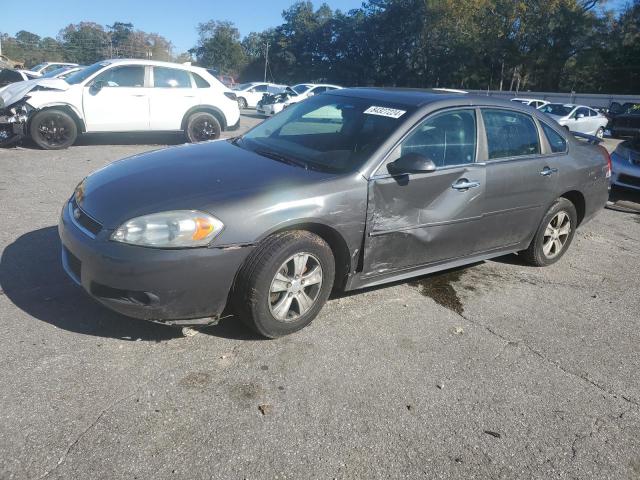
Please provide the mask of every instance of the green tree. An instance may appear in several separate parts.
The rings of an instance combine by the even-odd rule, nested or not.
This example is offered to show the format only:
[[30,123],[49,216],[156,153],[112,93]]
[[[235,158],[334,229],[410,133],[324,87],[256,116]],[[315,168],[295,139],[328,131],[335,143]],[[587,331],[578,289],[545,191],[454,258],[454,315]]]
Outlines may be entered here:
[[92,22],[81,22],[77,24],[70,24],[59,32],[59,41],[61,42],[65,57],[69,61],[88,65],[108,57],[110,52],[110,42],[109,35],[102,26]]
[[238,30],[232,22],[211,20],[207,22],[198,24],[197,30],[199,37],[198,46],[191,50],[195,55],[199,64],[211,68],[216,68],[222,73],[230,73],[237,74],[246,63],[246,56],[244,51],[240,42],[240,34]]

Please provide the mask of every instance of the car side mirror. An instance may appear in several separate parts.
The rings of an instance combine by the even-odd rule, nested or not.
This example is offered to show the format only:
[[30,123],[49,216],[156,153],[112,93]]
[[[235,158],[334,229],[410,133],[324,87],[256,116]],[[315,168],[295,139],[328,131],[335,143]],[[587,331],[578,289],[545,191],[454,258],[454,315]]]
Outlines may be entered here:
[[584,118],[585,116],[584,114],[580,113],[581,114],[577,114],[575,118],[578,119]]
[[93,82],[91,86],[90,87],[90,93],[95,94],[96,94],[101,90],[107,85],[106,82],[102,81],[103,80],[100,80]]
[[392,175],[414,173],[429,173],[435,171],[437,167],[432,160],[421,154],[415,152],[411,152],[402,156],[393,162],[389,163],[387,167],[388,170]]

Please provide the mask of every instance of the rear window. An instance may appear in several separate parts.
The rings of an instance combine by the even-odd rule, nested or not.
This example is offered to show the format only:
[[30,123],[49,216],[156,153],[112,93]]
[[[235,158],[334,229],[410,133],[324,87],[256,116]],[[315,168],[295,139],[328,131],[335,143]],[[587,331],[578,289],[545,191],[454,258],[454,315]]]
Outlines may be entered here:
[[533,155],[540,153],[540,149],[537,129],[531,117],[521,113],[509,110],[501,110],[483,109],[482,113],[487,137],[489,160],[512,157]]
[[542,122],[540,122],[543,130],[548,141],[551,147],[552,153],[561,153],[566,151],[566,140],[557,132],[549,126]]
[[154,67],[154,87],[159,88],[191,88],[191,82],[189,72],[183,70],[161,67]]

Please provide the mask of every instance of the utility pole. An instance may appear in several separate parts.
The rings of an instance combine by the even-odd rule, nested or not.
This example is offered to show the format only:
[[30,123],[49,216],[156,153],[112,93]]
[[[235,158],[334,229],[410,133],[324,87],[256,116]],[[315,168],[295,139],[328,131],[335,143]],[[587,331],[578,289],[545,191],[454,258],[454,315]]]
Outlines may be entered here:
[[2,53],[2,36],[0,33],[0,56]]
[[266,47],[265,59],[264,72],[264,80],[263,80],[266,84],[267,75],[267,71],[268,55],[269,43],[267,40]]

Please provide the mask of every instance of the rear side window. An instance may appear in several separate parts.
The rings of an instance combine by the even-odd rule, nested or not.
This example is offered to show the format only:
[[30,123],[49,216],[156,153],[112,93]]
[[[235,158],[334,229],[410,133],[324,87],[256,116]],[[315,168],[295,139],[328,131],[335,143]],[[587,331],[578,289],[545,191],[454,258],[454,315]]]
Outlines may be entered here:
[[552,153],[561,153],[566,151],[566,140],[558,133],[553,129],[544,123],[540,122],[543,130],[551,147]]
[[518,112],[507,110],[482,109],[482,115],[486,130],[489,160],[512,157],[533,155],[540,153],[540,148],[537,129],[531,117]]
[[267,92],[267,85],[258,85],[251,90],[256,93],[263,93]]
[[210,84],[204,79],[199,75],[195,73],[192,73],[194,79],[196,84],[197,88],[209,88]]
[[476,140],[476,119],[474,110],[458,110],[439,114],[426,120],[406,139],[402,142],[400,155],[416,152],[433,161],[437,167],[444,167],[471,163],[475,162]]
[[189,72],[183,70],[160,67],[154,67],[154,87],[159,88],[191,88],[191,80]]

